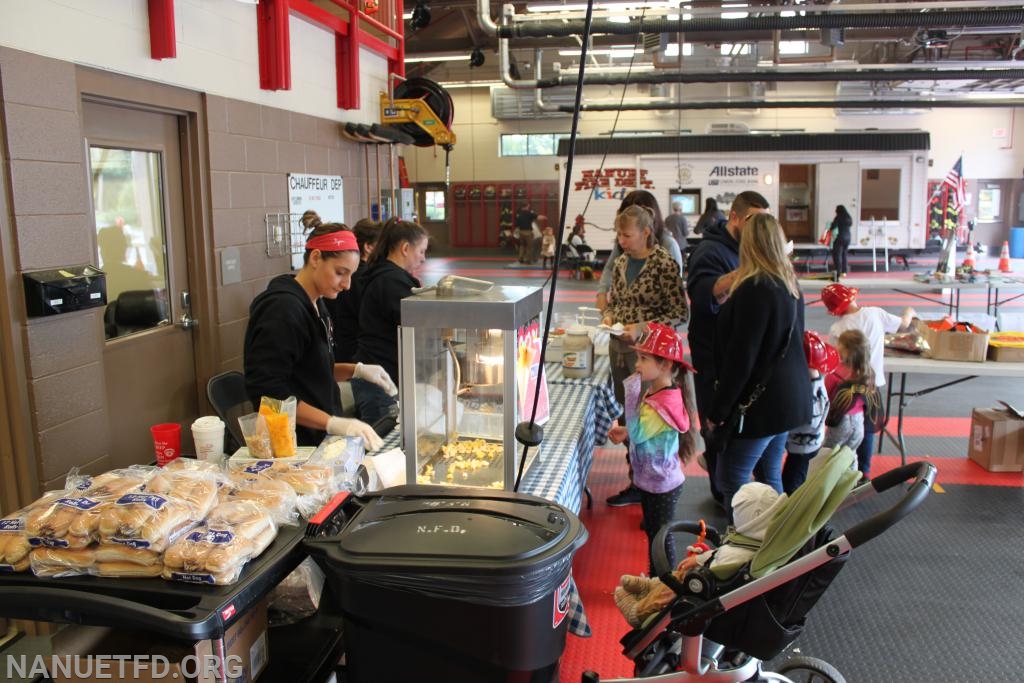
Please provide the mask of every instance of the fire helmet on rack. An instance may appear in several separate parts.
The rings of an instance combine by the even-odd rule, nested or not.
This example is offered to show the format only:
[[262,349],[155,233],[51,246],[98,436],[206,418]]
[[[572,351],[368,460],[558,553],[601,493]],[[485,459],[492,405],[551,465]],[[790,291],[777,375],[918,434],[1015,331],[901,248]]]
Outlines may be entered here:
[[684,360],[683,344],[677,333],[670,327],[661,323],[652,322],[647,325],[646,329],[640,336],[636,345],[632,346],[636,351],[680,363],[690,372],[695,372],[694,367]]
[[835,316],[839,316],[845,314],[851,304],[859,293],[859,289],[850,287],[838,283],[834,283],[826,286],[822,291],[822,301],[830,313]]
[[824,374],[830,374],[839,364],[840,360],[837,349],[824,341],[817,332],[808,330],[804,332],[803,347],[809,368]]

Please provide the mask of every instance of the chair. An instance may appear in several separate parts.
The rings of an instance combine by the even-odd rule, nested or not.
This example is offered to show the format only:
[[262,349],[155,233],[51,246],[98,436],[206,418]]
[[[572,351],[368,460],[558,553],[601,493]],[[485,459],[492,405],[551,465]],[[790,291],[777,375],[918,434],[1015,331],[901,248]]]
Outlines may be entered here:
[[207,386],[207,396],[216,413],[225,423],[228,436],[228,452],[232,453],[246,444],[237,418],[255,411],[246,391],[244,374],[237,371],[227,371],[214,376],[209,379]]

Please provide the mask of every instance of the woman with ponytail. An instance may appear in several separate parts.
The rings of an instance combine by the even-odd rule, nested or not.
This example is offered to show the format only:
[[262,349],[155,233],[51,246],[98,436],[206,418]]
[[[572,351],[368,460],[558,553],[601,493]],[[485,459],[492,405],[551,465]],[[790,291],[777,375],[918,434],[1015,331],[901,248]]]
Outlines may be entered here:
[[302,217],[302,225],[309,230],[302,267],[298,272],[276,276],[251,304],[244,343],[244,370],[247,392],[254,405],[259,406],[262,395],[281,400],[293,395],[297,398],[296,435],[300,445],[317,446],[327,434],[361,437],[368,451],[378,450],[383,442],[369,425],[359,420],[339,417],[342,409],[338,382],[358,378],[375,383],[385,391],[395,389],[381,366],[334,362],[332,324],[323,300],[333,298],[349,288],[351,277],[360,262],[356,236],[342,223],[322,223],[316,212],[308,211]]
[[[356,360],[381,365],[392,381],[398,382],[398,332],[401,300],[411,295],[413,287],[420,287],[420,282],[414,275],[423,265],[428,242],[428,232],[415,222],[392,218],[384,224],[368,263],[368,269],[361,281],[361,295]],[[351,384],[357,407],[357,416],[371,424],[384,417],[397,414],[397,400],[374,383],[356,379]]]

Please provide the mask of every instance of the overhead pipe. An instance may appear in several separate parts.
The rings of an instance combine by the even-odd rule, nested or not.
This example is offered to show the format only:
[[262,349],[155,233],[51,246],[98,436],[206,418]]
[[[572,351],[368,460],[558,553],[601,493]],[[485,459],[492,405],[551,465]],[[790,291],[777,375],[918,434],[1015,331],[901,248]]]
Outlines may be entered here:
[[[1024,8],[1003,9],[949,10],[930,12],[885,12],[837,14],[806,14],[802,16],[765,16],[730,19],[694,16],[687,20],[673,20],[660,18],[632,20],[622,23],[608,19],[595,19],[591,34],[632,35],[640,33],[717,32],[794,30],[799,29],[917,28],[922,26],[935,27],[1016,26],[1024,25]],[[504,21],[511,5],[506,5],[501,24],[497,29],[498,38],[521,38],[564,37],[583,34],[583,21],[578,19],[565,19],[512,22]]]
[[[910,68],[905,65],[892,69],[875,68],[861,69],[788,69],[770,70],[754,69],[739,71],[671,72],[647,72],[632,74],[585,74],[584,85],[624,85],[678,83],[712,83],[757,81],[778,82],[871,81],[922,80],[979,80],[1024,79],[1024,67],[1008,67],[1006,62],[978,62],[974,68],[940,69],[935,63],[922,64],[920,68]],[[531,84],[509,87],[526,87],[549,88],[570,85],[573,77],[560,75],[554,77],[518,82]]]
[[[691,110],[751,109],[773,109],[824,108],[878,109],[901,108],[923,109],[942,108],[988,108],[992,107],[1009,108],[1024,106],[1024,104],[1003,98],[981,99],[953,98],[933,100],[919,99],[839,100],[751,100],[684,102],[669,103],[625,102],[621,104],[580,104],[580,111],[646,111]],[[572,113],[573,108],[567,105],[559,105],[553,111]]]

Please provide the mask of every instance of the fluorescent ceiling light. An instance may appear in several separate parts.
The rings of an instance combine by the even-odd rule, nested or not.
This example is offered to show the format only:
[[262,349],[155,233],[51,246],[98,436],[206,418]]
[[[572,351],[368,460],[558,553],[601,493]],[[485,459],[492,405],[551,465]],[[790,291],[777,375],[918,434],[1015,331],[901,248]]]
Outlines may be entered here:
[[[666,57],[679,57],[679,43],[669,43],[666,47],[664,55]],[[683,43],[683,56],[692,56],[694,52],[694,47],[692,43]]]
[[[622,2],[602,2],[594,4],[594,9],[600,11],[610,11],[619,12],[629,10],[638,10],[636,11],[663,9],[673,9],[678,7],[678,3],[669,1],[645,2],[637,0]],[[587,9],[587,4],[575,2],[567,3],[548,3],[530,3],[526,5],[527,12],[560,12],[583,11]]]
[[[601,48],[599,49],[592,49],[587,51],[587,56],[608,56],[612,58],[622,58],[627,59],[631,58],[635,55],[643,54],[644,50],[637,48]],[[567,49],[559,50],[558,54],[561,56],[571,56],[580,57],[582,48],[578,49]]]
[[410,20],[412,17],[412,11],[407,11],[409,12],[404,12],[402,16],[403,20]]
[[491,87],[505,85],[500,81],[456,81],[454,82],[440,82],[437,84],[447,89],[458,89],[482,87]]
[[433,62],[456,61],[469,61],[469,55],[465,54],[453,54],[451,55],[420,55],[406,56],[405,63],[418,62]]
[[985,92],[974,91],[966,93],[966,98],[971,99],[1009,99],[1024,98],[1024,93],[1008,92]]

